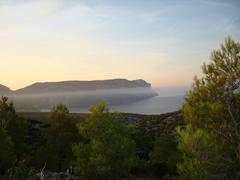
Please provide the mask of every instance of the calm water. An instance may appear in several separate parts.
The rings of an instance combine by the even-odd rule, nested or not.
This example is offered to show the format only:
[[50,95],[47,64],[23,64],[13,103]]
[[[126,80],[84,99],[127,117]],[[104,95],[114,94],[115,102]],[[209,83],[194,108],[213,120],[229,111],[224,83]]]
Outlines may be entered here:
[[[114,111],[130,113],[147,114],[159,114],[163,113],[176,111],[180,109],[183,102],[184,98],[183,96],[177,96],[165,97],[158,96],[151,98],[133,103],[125,105],[109,106],[107,107],[111,110],[109,111]],[[88,112],[88,108],[83,108],[79,109],[75,108],[77,109],[72,109],[69,111],[74,112]]]

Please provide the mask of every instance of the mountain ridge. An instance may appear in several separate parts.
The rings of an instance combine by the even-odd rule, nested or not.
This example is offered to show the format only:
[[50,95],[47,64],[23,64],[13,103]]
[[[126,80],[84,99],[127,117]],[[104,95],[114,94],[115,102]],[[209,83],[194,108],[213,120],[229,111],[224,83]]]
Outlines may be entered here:
[[15,105],[17,110],[24,111],[40,111],[45,109],[49,109],[55,104],[61,103],[66,105],[70,108],[89,107],[96,104],[100,101],[104,101],[108,105],[112,105],[127,104],[153,97],[159,95],[151,88],[151,84],[142,79],[134,80],[130,81],[126,79],[113,79],[109,80],[82,81],[72,81],[50,82],[35,83],[23,88],[13,91],[3,85],[2,92],[0,89],[0,95],[7,96],[13,101]]
[[[0,93],[8,94],[14,92],[8,87],[4,85],[0,84]],[[1,94],[0,94],[1,95]],[[3,95],[3,94],[2,94]]]
[[146,82],[145,80],[140,79],[131,81],[126,79],[111,79],[109,80],[103,80],[83,81],[69,81],[49,82],[39,82],[35,83],[23,88],[13,91],[16,93],[40,93],[59,92],[73,91],[90,90],[111,89],[132,88],[150,88],[151,84]]
[[142,79],[132,80],[123,79],[117,78],[119,79],[98,80],[85,81],[75,80],[66,81],[50,82],[37,82],[25,87],[16,90],[12,90],[6,86],[0,84],[0,93],[11,93],[15,94],[28,93],[36,93],[55,92],[59,92],[89,90],[111,89],[132,88],[151,88],[151,84]]

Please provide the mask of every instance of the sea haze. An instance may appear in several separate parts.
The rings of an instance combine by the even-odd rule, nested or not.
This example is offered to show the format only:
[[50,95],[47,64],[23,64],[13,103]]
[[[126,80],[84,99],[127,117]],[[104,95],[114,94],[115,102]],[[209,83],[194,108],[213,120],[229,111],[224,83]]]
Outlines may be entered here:
[[[184,96],[156,96],[154,97],[138,101],[133,103],[118,105],[109,105],[108,107],[110,111],[115,112],[113,111],[129,113],[144,114],[159,114],[163,113],[176,111],[181,109],[182,104],[184,100]],[[71,108],[70,111],[75,112],[89,112],[88,109],[90,108]]]
[[[130,113],[147,114],[157,114],[179,110],[183,101],[183,96],[164,96],[163,91],[157,91],[151,87],[151,84],[141,79],[136,80],[116,79],[110,80],[84,81],[45,82],[43,83],[36,83],[21,89],[13,91],[7,87],[2,85],[0,89],[0,94],[8,96],[14,103],[17,111],[26,112],[46,112],[50,111],[51,107],[56,104],[63,104],[67,106],[71,112],[89,112],[90,107],[94,106],[100,101],[104,101],[111,112],[114,111]],[[171,93],[171,90],[167,91]]]

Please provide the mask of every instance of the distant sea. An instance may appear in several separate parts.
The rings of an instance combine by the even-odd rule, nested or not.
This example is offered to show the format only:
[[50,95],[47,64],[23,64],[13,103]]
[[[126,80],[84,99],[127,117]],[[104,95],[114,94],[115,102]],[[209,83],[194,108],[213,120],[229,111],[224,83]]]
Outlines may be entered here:
[[[148,114],[161,114],[163,113],[176,111],[181,109],[182,104],[184,100],[184,96],[170,96],[166,97],[160,96],[156,96],[154,97],[136,102],[128,104],[120,105],[112,105],[114,106],[109,105],[108,107],[110,111],[124,112],[127,113]],[[71,112],[88,112],[88,108],[73,108],[75,109],[70,109]]]

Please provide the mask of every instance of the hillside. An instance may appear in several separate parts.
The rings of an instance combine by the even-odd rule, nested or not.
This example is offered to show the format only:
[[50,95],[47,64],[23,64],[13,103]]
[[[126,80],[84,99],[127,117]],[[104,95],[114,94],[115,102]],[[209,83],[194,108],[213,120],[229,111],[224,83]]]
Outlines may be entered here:
[[[157,135],[162,134],[170,134],[174,132],[175,134],[175,127],[183,125],[183,116],[181,111],[175,111],[177,112],[162,113],[164,114],[154,115],[147,115],[137,114],[127,113],[123,113],[126,123],[130,124],[134,124],[135,128],[142,133],[148,133]],[[19,112],[18,115],[19,115],[30,121],[35,121],[39,123],[48,124],[49,120],[49,113],[45,112]],[[89,113],[71,113],[70,116],[75,120],[79,122],[84,121],[89,115]]]
[[12,90],[9,88],[5,86],[0,84],[0,95],[4,95],[12,93]]
[[151,86],[152,85],[143,80],[135,80],[131,81],[124,79],[113,79],[111,80],[105,80],[85,81],[71,81],[55,82],[51,82],[35,83],[31,85],[21,89],[15,91],[15,93],[49,93],[54,92],[52,93],[61,92],[72,92],[79,91],[100,90],[112,89],[133,88],[150,88]]
[[83,81],[74,81],[52,82],[35,83],[31,85],[21,89],[14,91],[10,94],[0,92],[1,95],[8,95],[11,100],[14,101],[17,111],[47,111],[55,104],[61,103],[65,104],[70,108],[85,108],[87,109],[91,106],[98,103],[100,101],[104,101],[108,105],[116,105],[127,104],[142,100],[148,98],[153,97],[159,95],[151,88],[151,84],[143,80],[132,80],[132,81],[124,79],[114,79],[110,80]]

